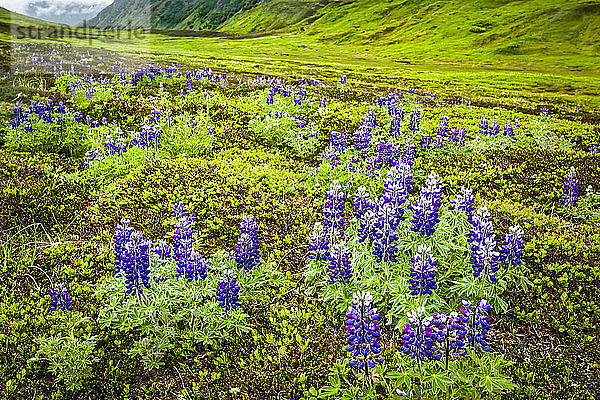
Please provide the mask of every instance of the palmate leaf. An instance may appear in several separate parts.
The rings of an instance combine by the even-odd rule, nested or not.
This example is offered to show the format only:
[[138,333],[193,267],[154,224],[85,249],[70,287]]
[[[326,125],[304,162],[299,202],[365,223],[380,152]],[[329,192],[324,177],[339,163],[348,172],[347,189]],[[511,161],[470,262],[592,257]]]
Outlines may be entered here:
[[498,393],[507,390],[513,389],[518,387],[510,381],[510,380],[503,376],[485,376],[480,380],[479,385],[480,387],[485,388],[486,391],[490,393]]
[[319,389],[319,393],[317,397],[320,399],[324,399],[332,397],[337,395],[340,391],[338,387],[329,386],[325,386]]
[[410,386],[411,382],[411,374],[408,373],[407,370],[402,370],[400,371],[389,371],[384,377],[394,382],[392,383],[395,388],[406,386]]
[[445,392],[450,385],[452,385],[453,381],[449,376],[448,378],[447,371],[439,372],[432,373],[425,377],[423,381],[432,385],[432,389],[435,394],[441,392]]
[[472,276],[468,276],[453,282],[453,284],[451,287],[451,291],[458,294],[460,298],[461,297],[470,297],[479,292],[479,285],[476,279]]

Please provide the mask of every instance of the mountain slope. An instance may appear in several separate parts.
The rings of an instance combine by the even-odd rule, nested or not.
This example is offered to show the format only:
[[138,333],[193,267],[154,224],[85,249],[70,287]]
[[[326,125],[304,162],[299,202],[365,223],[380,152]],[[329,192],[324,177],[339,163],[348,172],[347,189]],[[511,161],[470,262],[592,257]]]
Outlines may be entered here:
[[59,26],[60,24],[51,23],[35,18],[14,12],[0,6],[0,22],[8,23],[21,26]]
[[544,0],[470,0],[454,1],[396,0],[363,0],[327,1],[303,0],[299,1],[273,0],[235,16],[222,26],[221,30],[243,33],[278,29],[283,32],[303,33],[320,41],[340,44],[345,43],[382,45],[411,51],[425,51],[429,53],[440,55],[457,50],[475,52],[485,51],[508,55],[523,55],[550,52],[556,55],[585,52],[600,55],[600,1]]
[[318,13],[322,8],[331,3],[340,4],[348,3],[348,1],[343,2],[327,0],[303,0],[299,1],[289,0],[272,0],[259,4],[245,12],[238,14],[226,22],[221,28],[221,30],[232,31],[243,33],[267,31],[281,29],[305,20],[309,22],[311,17]]
[[88,21],[88,26],[100,28],[131,27],[137,28],[141,27],[167,30],[172,29],[185,29],[189,30],[214,29],[218,27],[229,18],[242,10],[247,10],[256,4],[260,0],[115,0],[113,4],[106,7],[94,18]]

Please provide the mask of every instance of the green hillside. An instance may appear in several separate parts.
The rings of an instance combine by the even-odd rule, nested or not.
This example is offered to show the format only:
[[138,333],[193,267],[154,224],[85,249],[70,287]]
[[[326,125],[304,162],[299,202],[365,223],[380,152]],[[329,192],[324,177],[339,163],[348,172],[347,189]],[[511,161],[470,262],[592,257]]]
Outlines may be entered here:
[[[14,24],[24,26],[24,25],[43,26],[55,26],[60,25],[55,23],[51,23],[38,19],[27,16],[14,12],[0,6],[0,23]],[[3,24],[2,28],[2,32],[7,31],[8,27]]]
[[[282,0],[272,0],[257,5],[253,8],[245,12],[238,14],[225,23],[220,29],[227,31],[232,31],[244,33],[255,32],[259,32],[282,29],[302,21],[309,23],[312,17],[316,14],[324,7],[333,2],[326,0],[304,0],[300,1]],[[334,1],[334,5],[348,3],[348,1],[342,2]]]
[[126,27],[141,27],[165,30],[174,29],[196,30],[205,29],[214,29],[220,26],[228,19],[240,11],[250,9],[260,0],[136,0],[118,0],[104,9],[94,18],[88,22],[90,26],[101,28]]
[[501,55],[536,55],[542,53],[546,56],[568,57],[583,54],[594,56],[600,53],[600,2],[556,0],[552,1],[530,0],[523,1],[493,0],[438,1],[434,2],[419,0],[370,0],[325,2],[312,0],[297,1],[281,0],[271,0],[233,18],[220,28],[223,30],[241,32],[267,31],[273,29],[303,34],[331,44],[361,44],[382,45],[389,49],[401,49],[407,57],[426,54],[433,58],[446,56],[452,53],[462,53],[470,56],[489,52]]

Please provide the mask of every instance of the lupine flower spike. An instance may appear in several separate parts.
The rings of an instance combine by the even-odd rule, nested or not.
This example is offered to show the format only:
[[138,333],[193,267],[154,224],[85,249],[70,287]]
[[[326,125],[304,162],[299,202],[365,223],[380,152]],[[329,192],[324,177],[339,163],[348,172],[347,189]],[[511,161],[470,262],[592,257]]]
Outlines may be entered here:
[[411,279],[409,280],[411,293],[413,295],[431,295],[433,289],[437,289],[437,285],[435,280],[436,274],[435,268],[437,263],[431,255],[431,248],[424,245],[420,245],[415,256],[411,259],[412,265],[410,269],[411,273],[410,272]]
[[355,210],[353,212],[355,217],[359,220],[366,211],[375,209],[375,204],[370,198],[370,194],[366,190],[366,188],[362,186],[358,188],[353,205]]
[[474,347],[479,346],[484,351],[490,351],[491,349],[486,340],[487,338],[487,333],[490,328],[489,322],[491,321],[490,317],[487,314],[491,307],[485,299],[482,299],[473,310],[472,305],[469,301],[463,301],[462,303],[465,309],[461,310],[462,318],[465,328],[465,340]]
[[469,222],[473,221],[472,220],[473,212],[475,210],[474,205],[475,200],[472,189],[461,187],[461,193],[456,194],[456,196],[450,201],[451,205],[450,204],[449,210],[456,210],[464,212]]
[[329,283],[333,284],[336,282],[345,283],[349,283],[352,273],[350,262],[351,253],[345,241],[341,241],[340,243],[333,245],[329,258],[330,263],[329,267],[330,271],[329,276]]
[[240,233],[235,251],[235,258],[239,268],[243,268],[248,271],[260,267],[260,253],[258,235],[258,227],[251,215],[243,215],[240,227]]
[[444,312],[440,312],[433,315],[432,328],[436,335],[436,344],[440,349],[441,353],[445,354],[446,360],[446,368],[451,357],[455,359],[466,354],[465,343],[464,339],[466,332],[466,328],[463,319],[463,315],[456,312],[451,312],[448,316]]
[[516,266],[522,263],[522,259],[524,246],[524,242],[523,238],[524,234],[523,230],[518,225],[509,228],[509,232],[504,236],[504,240],[499,252],[500,253],[499,260],[503,265],[504,269],[508,269],[510,265]]
[[436,172],[432,172],[427,176],[425,184],[421,190],[419,199],[416,204],[407,206],[413,211],[413,217],[411,230],[429,236],[435,232],[435,226],[439,221],[439,210],[443,196],[442,182]]
[[122,267],[124,271],[127,289],[126,292],[133,295],[137,293],[142,294],[143,287],[150,288],[149,277],[150,272],[149,267],[149,245],[147,240],[138,232],[133,232],[129,242],[125,245]]
[[329,242],[332,243],[334,242],[343,235],[343,228],[345,217],[344,209],[345,205],[345,196],[341,186],[336,179],[330,186],[330,188],[326,193],[326,200],[323,211],[324,215],[324,224],[328,231],[330,239]]
[[437,353],[436,341],[437,337],[432,328],[433,317],[424,317],[425,311],[424,307],[421,307],[407,314],[408,322],[403,329],[403,333],[401,337],[402,341],[402,345],[400,349],[403,353],[418,361],[424,361],[429,358],[435,358],[439,359],[441,355]]
[[396,232],[400,219],[397,210],[393,203],[385,203],[381,202],[372,228],[372,234],[374,242],[374,248],[373,253],[377,258],[377,262],[397,262],[396,257],[398,236]]
[[576,172],[574,167],[571,167],[569,171],[566,176],[563,191],[563,197],[562,195],[563,203],[567,206],[576,205],[579,195],[579,183],[576,177]]
[[217,288],[216,299],[219,303],[222,308],[223,306],[227,312],[230,309],[234,309],[239,306],[238,299],[239,301],[239,293],[240,287],[237,281],[237,276],[230,270],[225,270],[222,275],[218,280],[218,284]]
[[313,231],[310,235],[309,247],[309,251],[308,258],[319,260],[320,259],[327,260],[329,253],[329,240],[327,231],[321,222],[316,222]]
[[70,294],[69,287],[63,282],[58,282],[50,291],[50,295],[52,299],[51,304],[50,310],[53,311],[61,310],[63,311],[67,310],[69,311],[73,310],[71,303],[72,299]]
[[496,241],[492,232],[493,230],[490,214],[486,207],[478,209],[472,220],[472,229],[468,236],[468,240],[471,245],[471,260],[474,270],[473,274],[476,278],[481,274],[489,278],[492,282],[496,282],[496,274],[499,269],[499,264],[498,260],[500,255],[496,248]]
[[373,296],[368,292],[358,292],[354,293],[352,303],[346,314],[347,319],[345,323],[347,332],[346,337],[347,346],[346,351],[350,353],[349,365],[357,368],[366,372],[369,368],[374,368],[376,364],[384,361],[380,355],[382,348],[379,342],[381,335],[379,331],[378,320],[381,318],[376,309],[372,307]]
[[115,246],[114,254],[115,258],[115,273],[117,274],[121,271],[122,267],[124,249],[130,238],[134,230],[130,225],[130,221],[127,219],[121,219],[120,224],[118,224],[116,228],[116,232],[114,236]]

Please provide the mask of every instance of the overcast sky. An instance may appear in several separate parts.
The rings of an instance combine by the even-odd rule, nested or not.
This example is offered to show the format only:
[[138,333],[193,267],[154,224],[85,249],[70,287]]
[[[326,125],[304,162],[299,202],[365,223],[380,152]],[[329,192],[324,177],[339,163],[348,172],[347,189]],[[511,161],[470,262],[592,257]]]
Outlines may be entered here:
[[88,19],[92,18],[105,7],[113,2],[113,0],[11,0],[0,0],[0,6],[16,12],[48,21],[63,23],[74,25],[81,23],[84,19]]

